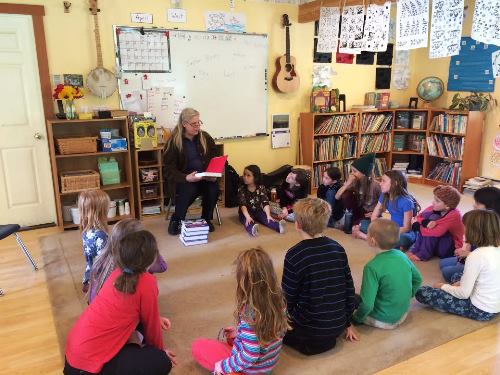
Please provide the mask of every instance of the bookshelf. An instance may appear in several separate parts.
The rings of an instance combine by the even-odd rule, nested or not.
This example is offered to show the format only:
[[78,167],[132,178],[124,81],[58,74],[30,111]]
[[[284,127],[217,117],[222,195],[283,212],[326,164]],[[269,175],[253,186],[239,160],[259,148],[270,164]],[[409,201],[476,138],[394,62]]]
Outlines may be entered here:
[[[64,221],[63,207],[75,205],[80,191],[62,192],[61,181],[61,173],[83,170],[98,171],[98,157],[113,157],[117,160],[120,171],[120,183],[107,185],[100,184],[100,189],[106,191],[112,200],[123,199],[128,200],[130,205],[130,215],[118,215],[108,218],[108,222],[115,222],[125,218],[134,217],[134,205],[133,182],[130,159],[130,143],[126,118],[118,118],[114,119],[70,120],[47,119],[47,131],[55,197],[57,216],[57,225],[63,229],[77,228],[79,226],[71,221]],[[103,152],[98,151],[94,152],[67,154],[60,154],[56,146],[56,139],[64,138],[99,137],[100,129],[113,129],[118,130],[119,136],[127,139],[128,149],[123,151]]]
[[[313,113],[300,113],[300,139],[302,151],[302,163],[311,166],[313,170],[312,189],[316,188],[324,170],[331,166],[338,166],[345,176],[348,172],[348,165],[356,158],[369,152],[375,152],[377,156],[375,168],[376,176],[388,169],[393,169],[396,163],[402,163],[409,170],[415,170],[414,175],[407,174],[409,182],[432,185],[451,184],[461,190],[465,180],[477,176],[478,172],[480,153],[477,148],[481,143],[484,119],[484,114],[480,112],[457,111],[429,108],[431,109],[401,109],[359,112]],[[439,149],[435,152],[429,145],[430,140],[439,144]],[[348,146],[357,143],[357,150],[350,152]],[[447,165],[449,169],[446,176],[444,169]],[[336,138],[343,137],[343,143]]]

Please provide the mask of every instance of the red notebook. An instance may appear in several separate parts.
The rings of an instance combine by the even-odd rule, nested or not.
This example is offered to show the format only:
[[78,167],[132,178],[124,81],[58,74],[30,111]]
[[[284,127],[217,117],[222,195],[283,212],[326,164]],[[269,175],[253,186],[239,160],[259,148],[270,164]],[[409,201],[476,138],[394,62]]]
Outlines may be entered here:
[[224,169],[224,167],[228,157],[229,156],[225,155],[223,156],[215,157],[211,159],[207,168],[205,172],[198,173],[194,174],[198,177],[222,177],[222,173]]

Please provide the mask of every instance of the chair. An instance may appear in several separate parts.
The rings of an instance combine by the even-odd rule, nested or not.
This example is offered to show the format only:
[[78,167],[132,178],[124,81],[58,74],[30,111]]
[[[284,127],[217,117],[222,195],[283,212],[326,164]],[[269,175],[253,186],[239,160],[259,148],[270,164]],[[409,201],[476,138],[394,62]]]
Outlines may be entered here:
[[[218,225],[221,226],[222,224],[219,208],[217,203],[216,202],[215,209]],[[166,212],[165,219],[166,220],[170,219],[169,218],[170,212],[172,205],[172,199],[169,199],[169,201]],[[199,200],[200,196],[195,199],[195,203],[198,199]]]
[[29,251],[21,239],[17,232],[19,231],[20,227],[18,224],[8,224],[6,225],[0,225],[0,240],[6,238],[13,233],[19,246],[24,253],[28,260],[31,264],[35,272],[38,268]]

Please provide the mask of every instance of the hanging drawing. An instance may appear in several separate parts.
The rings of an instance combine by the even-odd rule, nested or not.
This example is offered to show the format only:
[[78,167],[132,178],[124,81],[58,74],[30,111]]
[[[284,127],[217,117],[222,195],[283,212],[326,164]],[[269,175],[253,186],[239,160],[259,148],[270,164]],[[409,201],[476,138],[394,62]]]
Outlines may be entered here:
[[400,0],[397,4],[397,14],[396,47],[399,50],[406,50],[427,47],[429,15],[429,0]]
[[489,44],[494,44],[500,46],[500,0],[476,0],[474,11],[471,35],[472,39],[481,42]]
[[392,73],[391,88],[402,90],[407,89],[409,86],[410,71],[409,64],[409,50],[396,50],[394,58],[394,63]]
[[469,37],[462,37],[460,53],[456,56],[452,56],[450,60],[449,73],[447,89],[451,91],[494,92],[494,79],[492,65],[492,54],[500,49],[500,47],[489,44],[486,44],[476,41]]
[[430,37],[429,58],[437,58],[456,55],[460,52],[460,43],[462,31],[463,16],[464,0],[433,0],[432,5],[432,12]]
[[318,37],[318,41],[316,49],[317,52],[335,52],[337,48],[337,43],[338,39],[340,16],[340,12],[339,8],[335,7],[322,7],[320,10],[320,15]]
[[391,2],[387,1],[382,5],[371,4],[368,6],[364,31],[362,49],[365,51],[378,52],[386,50],[389,39],[389,30],[391,6]]
[[492,63],[493,77],[497,78],[500,77],[500,50],[498,50],[492,53]]
[[342,12],[341,27],[339,50],[342,53],[357,54],[361,52],[363,40],[363,31],[365,11],[364,10],[364,6],[359,5],[357,6],[345,6]]

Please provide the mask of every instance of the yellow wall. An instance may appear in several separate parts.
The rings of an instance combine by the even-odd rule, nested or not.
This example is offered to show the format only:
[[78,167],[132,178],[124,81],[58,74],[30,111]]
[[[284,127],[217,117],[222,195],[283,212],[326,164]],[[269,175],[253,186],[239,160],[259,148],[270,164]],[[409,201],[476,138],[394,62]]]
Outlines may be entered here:
[[[284,164],[294,164],[297,157],[298,141],[297,120],[300,112],[309,111],[309,96],[312,80],[313,23],[301,24],[297,22],[298,6],[270,4],[262,1],[236,0],[235,12],[245,12],[247,23],[247,32],[266,33],[269,37],[269,74],[273,76],[275,59],[284,53],[285,43],[284,31],[281,25],[281,14],[288,13],[291,23],[291,52],[297,59],[297,70],[301,78],[301,87],[297,92],[290,94],[279,94],[270,87],[268,107],[269,124],[273,113],[291,113],[292,148],[272,150],[269,137],[243,140],[225,141],[225,150],[230,156],[230,162],[240,173],[245,164],[254,163],[260,165],[263,171],[269,171]],[[96,59],[93,35],[93,22],[88,10],[87,0],[72,1],[71,13],[67,14],[63,12],[62,0],[18,0],[17,3],[45,5],[45,24],[50,74],[74,73],[87,74],[96,64]],[[166,21],[166,10],[170,5],[170,1],[146,0],[131,2],[120,0],[100,0],[99,5],[101,11],[99,15],[104,65],[108,68],[114,68],[114,51],[112,29],[113,24],[130,25],[130,12],[153,13],[155,26],[196,30],[204,30],[204,12],[208,10],[229,10],[229,0],[182,0],[182,7],[187,10],[187,24],[171,24]],[[331,66],[338,74],[332,77],[332,86],[346,94],[348,109],[353,104],[362,104],[365,92],[375,90],[375,66],[335,64]],[[411,71],[410,86],[408,90],[391,90],[391,99],[406,107],[410,96],[415,96],[415,88],[420,79],[429,75],[436,75],[447,81],[449,58],[428,61],[426,48],[411,52]],[[492,138],[497,130],[497,124],[492,120],[499,117],[500,111],[488,112],[481,169],[483,175],[500,178],[500,172],[488,164]],[[106,101],[89,95],[77,104],[92,106],[106,105],[111,108],[118,108],[118,98],[116,94]],[[469,35],[473,8],[469,8],[463,35]],[[446,105],[452,95],[446,94],[438,101],[437,105]],[[495,95],[500,101],[500,89],[497,81]]]

